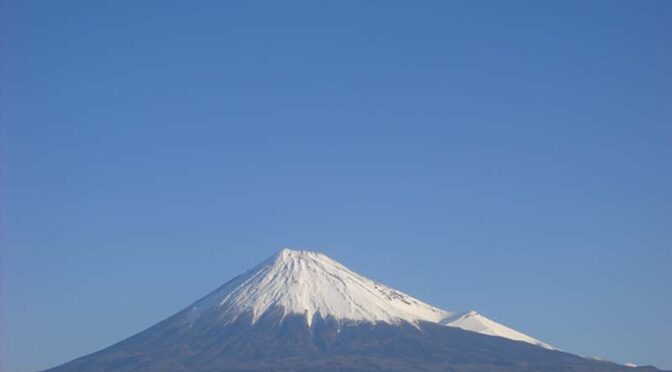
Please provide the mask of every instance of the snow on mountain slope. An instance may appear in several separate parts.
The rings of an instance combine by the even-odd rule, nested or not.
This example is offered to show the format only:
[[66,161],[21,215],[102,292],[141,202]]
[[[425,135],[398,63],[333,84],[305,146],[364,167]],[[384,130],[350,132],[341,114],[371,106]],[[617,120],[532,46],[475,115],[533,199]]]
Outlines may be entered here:
[[323,318],[332,317],[338,321],[398,323],[402,321],[413,323],[420,321],[439,322],[454,313],[436,308],[401,292],[382,285],[353,272],[344,266],[321,253],[284,249],[251,270],[227,283],[206,297],[192,305],[188,310],[190,319],[195,319],[205,312],[217,312],[217,317],[225,324],[233,322],[243,314],[251,312],[253,324],[268,311],[282,310],[284,316],[291,314],[304,314],[308,325],[312,324],[313,317],[317,315]]
[[555,350],[555,348],[547,344],[515,330],[495,322],[474,311],[470,311],[465,313],[456,315],[443,320],[441,323],[448,326],[461,328],[462,329],[487,335],[503,337],[514,340],[526,342],[535,345],[551,350]]
[[503,337],[536,345],[549,349],[554,349],[549,345],[495,322],[475,312],[457,314],[434,307],[408,295],[361,276],[323,254],[314,252],[283,249],[254,268],[230,281],[187,309],[189,321],[193,322],[205,313],[211,314],[223,324],[231,324],[244,315],[251,315],[252,324],[269,311],[280,311],[282,317],[292,314],[304,315],[307,323],[310,327],[315,316],[349,322],[389,323],[394,324],[404,321],[415,324],[419,321],[438,323],[487,335]]

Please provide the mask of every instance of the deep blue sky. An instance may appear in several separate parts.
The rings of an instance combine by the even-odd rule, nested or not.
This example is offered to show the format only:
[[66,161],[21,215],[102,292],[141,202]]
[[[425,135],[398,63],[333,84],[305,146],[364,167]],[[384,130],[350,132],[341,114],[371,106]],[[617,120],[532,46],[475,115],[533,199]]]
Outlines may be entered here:
[[570,352],[672,368],[672,294],[672,1],[628,1],[484,2],[240,1],[180,2],[2,1],[2,208],[2,357],[7,371],[22,372],[52,366],[112,344],[168,316],[285,246],[322,251],[361,273],[441,307],[457,311],[475,310]]

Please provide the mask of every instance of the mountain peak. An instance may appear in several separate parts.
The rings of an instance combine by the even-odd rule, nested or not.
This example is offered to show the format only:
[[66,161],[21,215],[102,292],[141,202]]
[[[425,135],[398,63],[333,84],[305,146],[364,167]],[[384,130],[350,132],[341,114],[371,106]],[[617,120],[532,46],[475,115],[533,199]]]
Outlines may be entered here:
[[215,312],[217,318],[224,323],[231,323],[244,314],[250,314],[253,323],[263,315],[272,311],[280,311],[283,318],[290,314],[304,315],[309,326],[315,316],[349,322],[393,323],[427,321],[436,322],[453,314],[427,304],[408,295],[385,286],[355,273],[336,261],[321,253],[283,248],[277,253],[246,273],[232,280],[192,306],[190,319],[194,319],[204,312]]
[[280,249],[276,255],[277,256],[281,256],[285,257],[290,256],[295,257],[307,255],[311,255],[321,254],[321,253],[304,250],[300,250],[287,247],[283,247],[285,248]]
[[285,264],[291,261],[312,260],[331,260],[330,258],[322,253],[318,252],[304,250],[300,250],[289,248],[283,248],[270,258],[277,264]]

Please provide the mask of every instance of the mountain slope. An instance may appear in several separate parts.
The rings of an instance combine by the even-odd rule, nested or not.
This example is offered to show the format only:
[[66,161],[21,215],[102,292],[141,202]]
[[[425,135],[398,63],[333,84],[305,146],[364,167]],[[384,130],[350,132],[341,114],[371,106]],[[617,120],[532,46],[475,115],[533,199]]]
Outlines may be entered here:
[[428,322],[391,324],[387,323],[360,323],[342,326],[333,319],[315,318],[310,328],[302,315],[283,316],[282,312],[268,312],[251,325],[251,313],[223,327],[213,327],[205,320],[188,329],[176,327],[175,317],[109,348],[50,370],[52,372],[110,371],[121,372],[141,371],[152,372],[175,371],[375,371],[496,371],[575,371],[579,372],[636,371],[655,371],[654,367],[633,369],[611,363],[589,360],[572,355],[498,337],[492,337]]

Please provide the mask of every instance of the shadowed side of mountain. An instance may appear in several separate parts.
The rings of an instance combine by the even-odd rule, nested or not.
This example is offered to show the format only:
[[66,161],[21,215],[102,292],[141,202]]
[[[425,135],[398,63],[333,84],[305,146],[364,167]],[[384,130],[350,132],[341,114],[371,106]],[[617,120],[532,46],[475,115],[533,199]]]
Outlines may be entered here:
[[187,314],[180,313],[141,333],[108,348],[49,370],[50,372],[115,371],[260,371],[264,370],[285,371],[373,371],[377,370],[400,371],[658,371],[651,367],[632,368],[606,362],[585,359],[577,356],[499,337],[488,336],[427,322],[422,323],[418,326],[408,323],[393,325],[385,323],[357,323],[345,324],[332,319],[315,316],[310,327],[302,315],[283,316],[281,310],[269,311],[252,325],[252,313],[224,326],[218,326],[211,320],[203,319],[186,328],[178,326]]

